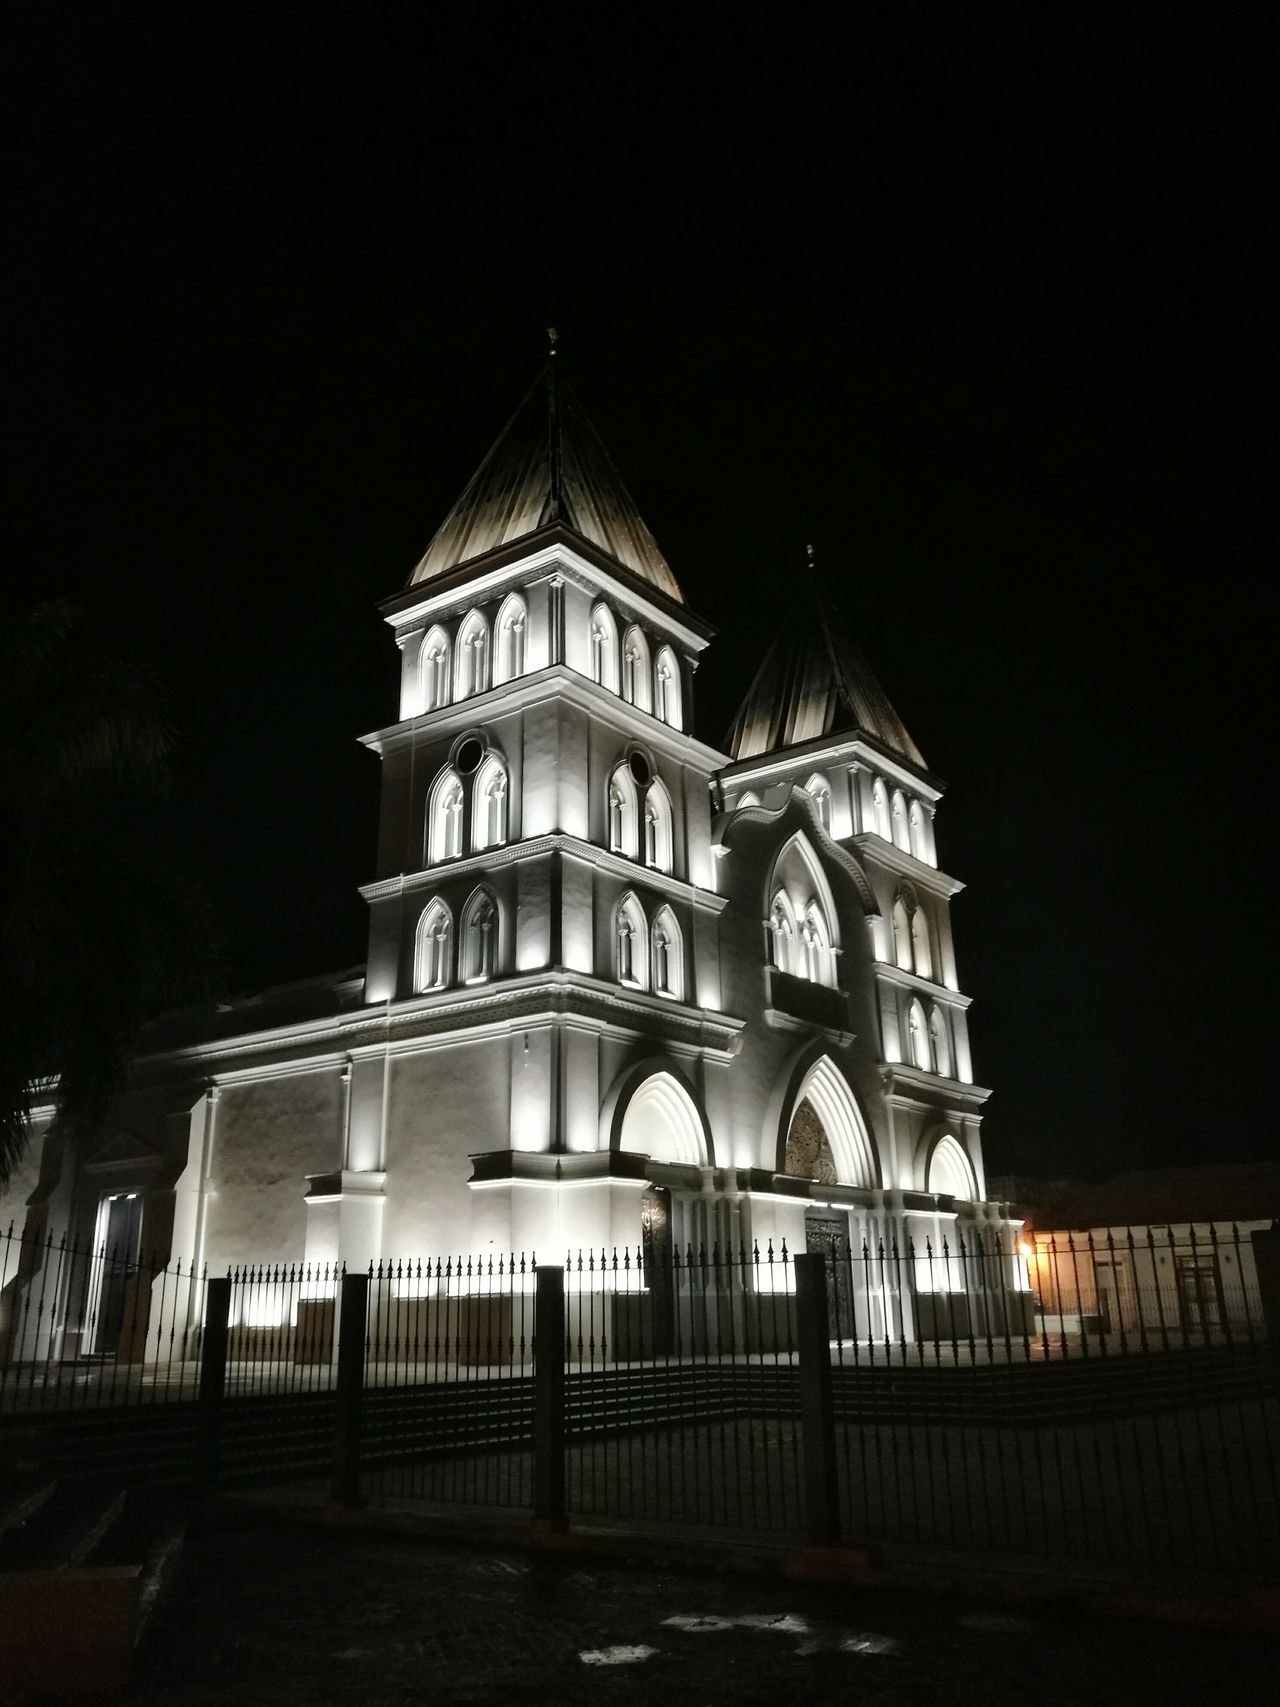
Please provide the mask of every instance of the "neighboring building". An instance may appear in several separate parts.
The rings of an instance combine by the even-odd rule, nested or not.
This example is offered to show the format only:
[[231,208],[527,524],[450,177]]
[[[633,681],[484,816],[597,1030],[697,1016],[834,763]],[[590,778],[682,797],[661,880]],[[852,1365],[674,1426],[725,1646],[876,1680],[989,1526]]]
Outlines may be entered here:
[[1042,1320],[1049,1330],[1139,1336],[1148,1344],[1258,1335],[1265,1332],[1253,1234],[1269,1229],[1280,1216],[1280,1163],[1261,1163],[1126,1172],[1105,1183],[1003,1181],[1026,1215],[1024,1249]]
[[[948,907],[961,885],[938,867],[933,820],[942,789],[861,657],[844,635],[810,572],[788,580],[783,624],[720,751],[691,734],[694,673],[712,630],[694,614],[576,399],[551,362],[445,520],[404,589],[382,606],[400,652],[400,720],[364,738],[383,765],[367,966],[225,1006],[214,1026],[184,1033],[181,1015],[158,1026],[110,1129],[72,1146],[54,1130],[33,1153],[29,1228],[221,1267],[246,1261],[367,1263],[375,1257],[635,1248],[844,1244],[913,1254],[916,1268],[862,1264],[851,1306],[860,1332],[898,1335],[1008,1307],[1027,1288],[1014,1219],[986,1194],[978,1123],[987,1092],[975,1085]],[[104,1317],[66,1324],[68,1346],[106,1350]],[[979,1247],[982,1265],[942,1258]]]

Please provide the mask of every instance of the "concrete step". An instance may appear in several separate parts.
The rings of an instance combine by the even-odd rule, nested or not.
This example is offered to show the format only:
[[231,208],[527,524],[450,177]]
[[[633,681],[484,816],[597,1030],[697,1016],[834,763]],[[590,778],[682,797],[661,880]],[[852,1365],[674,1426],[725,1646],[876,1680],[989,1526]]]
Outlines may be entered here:
[[9,1532],[0,1543],[0,1572],[65,1571],[81,1565],[96,1551],[125,1508],[125,1488],[117,1482],[92,1479],[73,1479],[61,1482],[25,1523]]

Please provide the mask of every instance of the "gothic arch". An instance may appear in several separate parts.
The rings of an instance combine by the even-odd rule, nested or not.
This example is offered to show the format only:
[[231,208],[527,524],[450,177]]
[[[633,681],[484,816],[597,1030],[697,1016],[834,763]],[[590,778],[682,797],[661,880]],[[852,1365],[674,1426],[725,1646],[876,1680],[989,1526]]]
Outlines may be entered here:
[[421,915],[415,933],[414,976],[414,992],[421,993],[448,988],[452,980],[452,915],[446,903],[437,896],[430,902]]
[[[664,1136],[672,1138],[672,1146],[689,1152],[681,1157],[659,1156],[655,1151],[643,1151],[655,1160],[687,1160],[696,1165],[715,1166],[715,1152],[711,1129],[703,1105],[682,1069],[666,1056],[644,1058],[621,1072],[610,1087],[601,1108],[600,1146],[614,1152],[637,1149],[636,1138],[639,1118],[647,1114],[670,1123]],[[642,1098],[630,1132],[626,1132],[628,1118],[638,1096]],[[633,1141],[624,1144],[624,1135]]]
[[938,1195],[947,1195],[963,1201],[980,1202],[980,1193],[975,1170],[966,1148],[948,1127],[937,1127],[927,1140],[923,1158],[922,1176],[925,1190]]
[[[808,837],[798,830],[779,849],[771,865],[765,895],[765,916],[772,918],[780,892],[788,896],[799,928],[821,941],[824,952],[819,957],[824,975],[814,981],[836,986],[835,968],[840,942],[839,924],[833,894],[825,872]],[[803,952],[797,947],[794,964],[788,970],[805,977],[811,976],[812,969]]]
[[501,911],[493,892],[484,884],[474,890],[464,906],[460,919],[458,937],[458,980],[463,984],[486,982],[496,976],[500,966]]
[[593,608],[590,621],[590,642],[593,678],[598,684],[615,693],[619,692],[620,683],[617,623],[609,606],[600,601]]
[[473,608],[459,627],[455,644],[454,689],[455,700],[461,700],[486,691],[489,685],[490,640],[488,623],[482,611]]
[[649,644],[643,630],[634,624],[627,629],[623,639],[622,654],[622,697],[641,711],[651,712],[653,679]]
[[645,990],[649,988],[649,955],[648,926],[644,910],[633,891],[627,891],[619,900],[614,911],[613,931],[614,955],[614,977],[619,983]]
[[443,627],[436,625],[431,628],[422,640],[418,656],[419,710],[424,713],[439,709],[450,702],[450,662],[451,650],[449,636]]
[[511,592],[500,606],[495,624],[495,638],[492,681],[495,686],[515,679],[524,673],[528,619],[527,605],[519,593]]
[[787,1143],[796,1112],[806,1100],[813,1107],[828,1139],[840,1184],[879,1189],[883,1182],[878,1148],[859,1101],[845,1077],[818,1041],[804,1045],[784,1068],[776,1083],[766,1116],[765,1154],[772,1152],[775,1172],[785,1173]]
[[664,904],[658,910],[654,918],[651,935],[650,972],[653,992],[681,1002],[684,998],[684,947],[682,933],[671,906]]
[[465,796],[461,779],[451,766],[446,766],[435,780],[430,791],[427,814],[427,861],[431,864],[458,857],[463,853],[463,824]]
[[662,872],[669,873],[673,870],[673,814],[670,795],[660,778],[655,777],[647,789],[644,804],[644,824],[643,849],[644,863]]
[[500,755],[491,749],[478,769],[472,785],[471,846],[477,852],[506,844],[508,837],[508,773]]
[[679,729],[683,727],[682,699],[679,663],[672,649],[664,645],[657,654],[654,678],[655,692],[654,699],[655,715],[670,726]]

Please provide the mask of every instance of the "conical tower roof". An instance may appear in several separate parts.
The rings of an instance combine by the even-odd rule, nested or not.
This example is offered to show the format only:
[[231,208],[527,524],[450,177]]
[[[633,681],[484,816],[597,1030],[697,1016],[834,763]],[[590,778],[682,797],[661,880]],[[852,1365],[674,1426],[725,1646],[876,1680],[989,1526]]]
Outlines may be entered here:
[[684,602],[677,581],[628,493],[606,449],[552,356],[440,527],[412,575],[409,585],[416,585],[557,523],[572,531],[674,601]]
[[847,634],[834,607],[811,568],[807,596],[798,599],[768,651],[726,737],[726,747],[735,760],[750,758],[829,735],[863,733],[911,764],[924,768],[924,759],[863,656]]

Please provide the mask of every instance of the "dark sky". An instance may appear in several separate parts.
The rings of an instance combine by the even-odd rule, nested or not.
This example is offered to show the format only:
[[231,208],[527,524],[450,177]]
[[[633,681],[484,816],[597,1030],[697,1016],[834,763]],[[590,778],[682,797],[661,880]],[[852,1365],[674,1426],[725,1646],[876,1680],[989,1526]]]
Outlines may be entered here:
[[1266,157],[1276,46],[1246,9],[1005,9],[873,8],[564,6],[419,9],[410,32],[373,9],[88,5],[10,2],[0,43],[5,107],[3,552],[14,607],[66,593],[85,604],[104,644],[155,669],[182,735],[176,827],[223,920],[235,988],[351,964],[364,954],[358,884],[372,873],[378,765],[354,739],[395,715],[396,652],[374,602],[397,589],[532,376],[553,320],[577,387],[695,608],[721,628],[698,678],[698,732],[717,742],[788,597],[807,540],[839,583],[844,614],[930,763],[951,785],[938,820],[943,864],[971,885],[953,907],[980,1080],[995,1087],[986,1126],[989,1167],[1039,1174],[1272,1154],[1269,847],[1272,538],[1262,483],[1274,484],[1273,215]]

